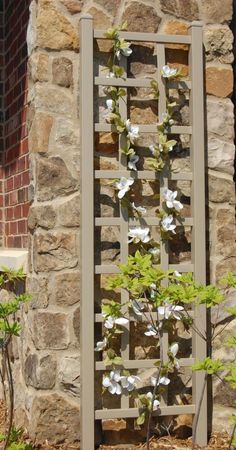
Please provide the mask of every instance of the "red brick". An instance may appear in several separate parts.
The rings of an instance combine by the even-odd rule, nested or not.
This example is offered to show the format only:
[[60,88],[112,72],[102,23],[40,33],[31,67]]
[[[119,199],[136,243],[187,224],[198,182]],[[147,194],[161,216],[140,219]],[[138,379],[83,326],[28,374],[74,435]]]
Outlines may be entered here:
[[17,222],[18,228],[18,234],[26,234],[27,232],[27,222],[26,220],[22,220]]
[[7,179],[5,184],[5,188],[7,192],[12,191],[13,189],[14,182],[14,178],[12,177],[8,179]]
[[19,219],[23,217],[27,217],[23,214],[22,216],[22,205],[18,205],[14,207],[14,217],[15,219]]
[[14,216],[14,209],[11,207],[7,207],[9,208],[6,208],[5,212],[6,216],[6,220],[12,220]]

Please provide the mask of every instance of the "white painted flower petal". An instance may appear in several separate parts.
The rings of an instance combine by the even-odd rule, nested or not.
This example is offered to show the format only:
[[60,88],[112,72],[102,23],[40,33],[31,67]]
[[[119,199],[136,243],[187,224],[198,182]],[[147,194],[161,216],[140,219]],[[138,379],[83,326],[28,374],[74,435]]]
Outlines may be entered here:
[[115,319],[115,323],[118,325],[125,325],[129,323],[129,320],[123,317],[122,317]]
[[173,356],[175,357],[179,350],[179,346],[178,343],[173,343],[170,347],[170,349],[169,349]]
[[108,388],[110,385],[110,381],[109,377],[105,377],[104,379],[103,377],[103,383],[102,383],[105,388]]

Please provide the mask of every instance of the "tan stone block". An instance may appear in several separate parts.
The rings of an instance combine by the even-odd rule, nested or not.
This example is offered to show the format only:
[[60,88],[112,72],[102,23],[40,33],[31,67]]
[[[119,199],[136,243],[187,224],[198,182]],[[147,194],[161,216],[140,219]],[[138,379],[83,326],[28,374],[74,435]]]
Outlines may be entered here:
[[161,8],[163,12],[180,17],[187,20],[194,20],[199,18],[199,13],[198,4],[196,0],[161,0]]
[[59,50],[79,50],[79,40],[78,31],[74,27],[67,17],[60,12],[56,10],[55,3],[51,0],[39,0],[38,7],[38,13],[36,22],[37,40],[37,45],[42,48],[48,49]]
[[48,349],[53,350],[62,350],[68,348],[70,342],[69,333],[69,326],[68,315],[64,313],[48,312],[50,311],[40,312],[39,311],[33,315],[32,336],[35,346],[37,350],[44,350]]
[[158,110],[157,103],[156,101],[150,102],[144,102],[140,101],[140,102],[136,101],[136,106],[131,105],[130,108],[130,119],[132,123],[139,124],[156,124],[158,120]]
[[37,52],[32,54],[31,55],[28,62],[29,71],[29,75],[34,82],[40,81],[41,82],[45,82],[49,80],[49,56],[46,54],[41,52]]
[[216,98],[208,95],[207,100],[207,113],[208,129],[208,133],[213,135],[217,137],[222,137],[224,141],[228,140],[233,143],[234,137],[234,105],[230,99],[224,99]]
[[58,217],[58,221],[62,226],[67,227],[78,227],[80,224],[80,196],[79,194],[75,194],[74,198],[70,198],[65,201],[59,205],[57,209]]
[[232,253],[236,255],[235,234],[235,212],[233,208],[222,208],[217,211],[216,220],[216,247],[215,249],[216,253],[216,257],[220,255],[226,257],[232,256]]
[[56,222],[56,214],[54,208],[50,205],[44,206],[40,205],[31,206],[29,213],[28,220],[28,226],[31,231],[38,227],[41,227],[46,229],[50,229],[54,227]]
[[79,441],[80,437],[80,410],[78,401],[73,401],[64,394],[50,393],[44,394],[40,393],[40,396],[34,398],[31,411],[31,438],[45,446],[45,441],[48,441],[53,444],[61,444],[61,442],[70,443],[75,443]]
[[232,257],[222,259],[221,261],[217,262],[216,267],[216,278],[217,282],[228,272],[232,272],[235,276],[236,272],[236,256],[232,256]]
[[118,11],[118,10],[121,5],[121,0],[96,0],[96,3],[100,5],[105,9],[113,16],[115,16]]
[[56,274],[51,280],[49,284],[49,295],[50,303],[54,303],[60,306],[65,306],[65,307],[73,305],[80,301],[80,272],[76,271],[77,272],[65,272]]
[[24,365],[24,378],[27,386],[31,386],[37,389],[51,389],[55,386],[56,378],[56,370],[57,364],[55,359],[52,355],[48,354],[40,357],[40,356],[34,353],[35,354],[29,354],[26,358]]
[[73,67],[72,62],[70,59],[63,57],[59,57],[61,58],[54,58],[52,65],[52,67],[53,83],[57,84],[60,86],[66,87],[70,87],[72,85],[73,81]]
[[145,32],[153,32],[153,33],[157,32],[161,19],[158,15],[155,8],[136,1],[129,4],[125,10],[122,17],[122,21],[127,21],[127,28],[129,31],[140,32],[140,31]]
[[207,153],[208,157],[208,168],[228,173],[232,175],[234,174],[234,167],[235,147],[234,143],[226,142],[213,137],[209,135],[208,144],[208,149]]
[[78,355],[73,356],[67,356],[60,359],[59,367],[58,372],[58,379],[61,390],[71,394],[78,397],[80,394],[80,359]]
[[72,100],[73,100],[71,91],[67,90],[54,86],[44,85],[37,83],[34,89],[35,96],[34,99],[35,108],[63,115],[65,117],[72,117],[73,113],[73,105]]
[[203,18],[206,23],[222,23],[226,21],[230,21],[232,19],[233,9],[233,4],[232,0],[208,0],[202,2],[202,6]]
[[227,202],[227,203],[234,202],[235,198],[235,188],[233,180],[231,176],[217,172],[210,171],[209,174],[208,178],[209,188],[209,200],[216,203],[220,203]]
[[96,152],[100,153],[107,154],[107,155],[116,153],[118,150],[118,135],[115,133],[95,133],[95,144]]
[[214,26],[210,25],[205,28],[204,33],[204,39],[206,60],[208,61],[217,60],[222,63],[233,63],[233,52],[232,54],[233,46],[233,33],[227,25],[222,25]]
[[78,181],[74,178],[72,176],[65,163],[61,158],[57,157],[53,157],[49,158],[41,158],[37,160],[36,170],[37,182],[37,190],[38,200],[43,201],[50,200],[56,197],[66,195],[72,193],[76,191],[78,187]]
[[206,90],[207,94],[214,95],[218,97],[231,97],[233,90],[233,71],[232,67],[225,68],[218,66],[210,66],[206,68]]
[[76,14],[81,12],[84,4],[84,1],[82,0],[60,0],[60,1],[67,9],[72,15]]
[[[91,7],[87,12],[93,17],[94,21],[94,28],[100,30],[106,30],[111,27],[112,23],[110,17],[101,10],[95,7]],[[110,51],[111,47],[111,43],[110,41],[102,40],[97,40],[97,45],[99,50],[107,52]]]
[[26,291],[30,294],[31,298],[29,305],[31,309],[42,309],[47,307],[49,302],[48,295],[48,277],[46,276],[36,276],[28,275],[26,282]]
[[36,272],[43,272],[54,271],[76,267],[78,263],[78,233],[61,231],[57,230],[45,233],[39,232],[34,234],[34,268]]
[[48,151],[49,141],[51,131],[53,123],[53,118],[49,115],[41,112],[37,112],[34,117],[29,133],[29,149],[31,153],[43,153]]
[[[184,22],[179,21],[175,20],[171,20],[165,23],[162,31],[164,34],[175,35],[187,35],[188,31],[189,25]],[[175,44],[169,44],[165,46],[167,47],[165,48],[172,48],[177,49],[188,50],[188,46],[187,45]]]

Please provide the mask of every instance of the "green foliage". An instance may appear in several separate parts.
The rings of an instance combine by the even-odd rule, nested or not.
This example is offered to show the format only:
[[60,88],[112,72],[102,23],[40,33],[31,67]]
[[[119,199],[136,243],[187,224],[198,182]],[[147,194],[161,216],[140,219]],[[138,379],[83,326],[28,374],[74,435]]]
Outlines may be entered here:
[[232,287],[236,289],[236,279],[235,275],[231,272],[228,272],[225,276],[220,279],[220,284],[223,286],[228,287],[226,288]]
[[221,304],[225,299],[224,296],[220,290],[216,287],[212,285],[207,285],[209,286],[203,286],[199,291],[199,303],[204,305],[208,308]]
[[115,351],[111,349],[110,348],[107,352],[106,359],[105,357],[104,363],[106,367],[115,366],[121,366],[123,365],[123,361],[121,357],[117,355]]
[[215,375],[224,370],[224,366],[222,362],[219,359],[215,360],[214,360],[209,357],[208,357],[204,359],[204,360],[196,362],[192,367],[192,370],[195,371],[204,371],[209,375]]
[[[7,450],[33,450],[33,446],[30,444],[23,442],[24,436],[24,429],[22,428],[17,428],[13,425],[11,429],[8,441]],[[7,438],[8,437],[4,434],[0,434],[0,442],[4,442]]]
[[227,347],[236,347],[236,334],[233,335],[229,337],[225,340],[224,345]]
[[230,385],[233,389],[236,389],[236,363],[232,363],[230,366],[230,371],[229,373],[225,378],[226,381],[229,381]]

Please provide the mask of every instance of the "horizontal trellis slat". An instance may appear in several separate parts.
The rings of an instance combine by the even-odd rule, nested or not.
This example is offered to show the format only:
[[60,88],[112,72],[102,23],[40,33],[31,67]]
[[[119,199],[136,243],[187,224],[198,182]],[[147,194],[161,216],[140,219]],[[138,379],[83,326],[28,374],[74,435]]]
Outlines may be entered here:
[[[160,173],[156,172],[152,172],[151,170],[147,170],[134,172],[126,170],[95,170],[94,177],[95,175],[95,179],[114,179],[124,177],[131,177],[135,179],[157,180],[160,179]],[[168,175],[169,180],[176,181],[191,181],[193,177],[192,172],[170,172]]]
[[[192,127],[190,126],[171,126],[169,131],[168,134],[186,134],[191,135],[192,133]],[[116,128],[115,125],[110,124],[106,123],[95,123],[95,132],[116,132]],[[156,124],[151,125],[145,124],[147,125],[141,125],[140,123],[139,128],[140,133],[157,133],[157,128]]]
[[[159,43],[167,44],[170,43],[187,44],[191,44],[191,37],[187,35],[161,35],[154,33],[148,33],[128,32],[120,32],[119,35],[127,40],[136,41]],[[106,31],[104,30],[94,30],[94,38],[97,39],[106,39],[105,36]]]
[[[109,419],[130,418],[134,418],[138,417],[139,413],[138,408],[131,408],[126,410],[122,409],[107,409],[99,410],[95,411],[95,419]],[[165,406],[161,407],[159,411],[154,412],[154,416],[167,416],[171,415],[190,414],[194,414],[196,409],[194,404],[190,405],[185,405]]]
[[[129,217],[128,222],[130,226],[159,226],[161,220],[156,217],[147,217],[143,216],[143,217],[135,219],[130,218]],[[118,217],[101,217],[99,218],[95,218],[95,226],[119,226],[121,222],[120,218]],[[176,218],[176,225],[185,226],[193,226],[193,219],[191,218]]]
[[[114,274],[119,273],[119,268],[115,265],[95,265],[95,274]],[[194,272],[194,265],[191,263],[180,263],[178,264],[170,264],[169,267],[170,270],[177,270],[181,273]]]
[[[95,85],[102,86],[100,85],[107,86],[130,87],[135,87],[150,88],[152,79],[144,78],[124,78],[126,79],[121,78],[99,77],[95,77]],[[167,89],[186,89],[190,90],[191,88],[191,82],[187,80],[185,81],[175,81],[167,82],[166,87],[167,85]]]
[[[136,369],[137,370],[146,368],[147,369],[153,368],[155,363],[158,361],[158,357],[157,359],[136,360],[123,360],[123,362],[122,366],[126,369],[132,370]],[[178,360],[180,367],[191,367],[194,363],[194,358],[182,358]],[[104,363],[102,362],[96,362],[95,365],[96,370],[105,371],[106,367]]]

